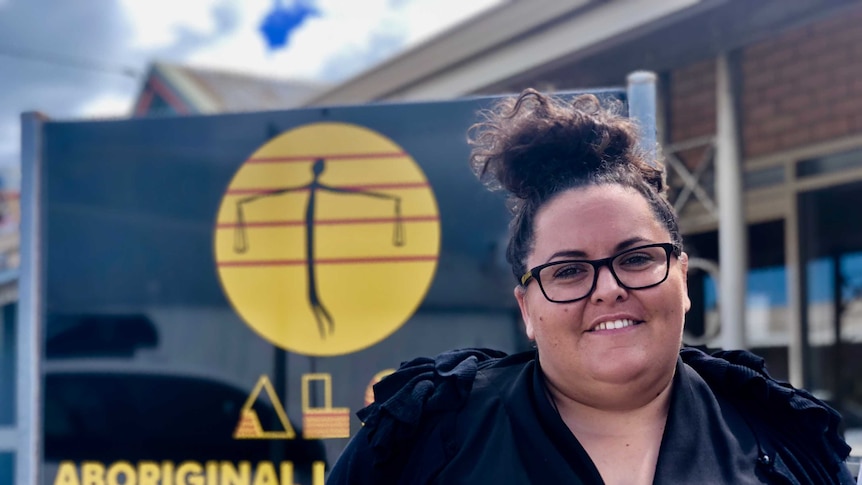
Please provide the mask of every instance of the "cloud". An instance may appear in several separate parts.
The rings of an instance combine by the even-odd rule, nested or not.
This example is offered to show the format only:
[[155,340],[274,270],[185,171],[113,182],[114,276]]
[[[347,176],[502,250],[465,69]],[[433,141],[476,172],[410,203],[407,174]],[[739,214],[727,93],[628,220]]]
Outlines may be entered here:
[[16,154],[18,153],[20,142],[20,123],[9,120],[0,124],[0,132],[6,136],[0,136],[0,159]]
[[[259,31],[260,24],[273,7],[273,0],[95,0],[64,2],[45,0],[0,0],[0,115],[0,183],[13,188],[19,185],[20,143],[20,112],[38,110],[55,119],[122,116],[128,113],[143,79],[129,77],[126,71],[132,69],[142,75],[151,61],[160,60],[269,76],[336,82],[346,79],[404,49],[429,38],[451,23],[460,21],[503,0],[318,0],[314,2],[322,15],[310,18],[294,32],[287,48],[271,52]],[[3,55],[2,47],[23,48],[17,56]]]
[[91,118],[95,117],[99,118],[112,117],[125,117],[131,115],[131,105],[133,101],[131,98],[123,93],[113,92],[99,93],[95,98],[89,98],[76,109],[80,116]]
[[20,122],[13,119],[5,119],[0,122],[0,186],[5,186],[3,178],[2,173],[20,165]]
[[216,2],[209,0],[120,0],[120,4],[133,30],[133,36],[129,46],[138,49],[159,49],[174,45],[181,41],[181,35],[185,32],[200,36],[208,36],[215,33],[217,26],[213,9],[226,1]]
[[19,116],[22,111],[39,110],[56,119],[97,116],[113,116],[127,112],[144,79],[128,77],[128,69],[144,74],[149,63],[158,60],[239,71],[252,74],[337,82],[355,74],[401,50],[428,38],[444,27],[503,0],[313,0],[321,15],[308,19],[293,34],[286,49],[270,51],[259,31],[260,24],[273,7],[275,0],[88,0],[84,1],[0,0],[0,133],[0,166],[18,164]]
[[386,0],[366,0],[359,2],[348,0],[321,0],[315,4],[321,15],[311,17],[293,32],[286,48],[273,51],[268,48],[259,30],[261,22],[272,9],[272,0],[250,0],[245,2],[235,31],[191,53],[187,59],[193,65],[213,67],[219,66],[250,73],[273,77],[284,77],[330,81],[337,80],[327,75],[332,73],[326,66],[334,56],[341,58],[343,53],[355,53],[361,51],[375,39],[380,40],[380,18],[386,15]]
[[364,30],[353,31],[355,41],[340,44],[340,48],[329,56],[317,72],[323,78],[333,80],[343,80],[387,59],[401,50],[414,46],[438,33],[446,27],[464,20],[500,2],[500,0],[475,0],[471,2],[464,2],[460,0],[388,0],[381,8],[377,16],[373,17]]
[[208,67],[229,66],[233,69],[265,76],[316,79],[328,82],[339,82],[387,58],[402,49],[422,41],[454,22],[461,21],[498,3],[502,0],[476,0],[469,2],[457,0],[318,0],[315,5],[322,15],[309,19],[292,34],[287,48],[276,51],[269,51],[259,31],[259,24],[272,7],[272,0],[248,0],[243,5],[237,28],[231,33],[191,53],[187,59],[191,64]]

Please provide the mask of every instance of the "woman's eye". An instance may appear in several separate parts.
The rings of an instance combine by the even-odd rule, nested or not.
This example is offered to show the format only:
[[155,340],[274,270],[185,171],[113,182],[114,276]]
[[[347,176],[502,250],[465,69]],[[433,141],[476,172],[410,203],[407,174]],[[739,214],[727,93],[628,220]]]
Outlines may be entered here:
[[557,267],[553,274],[554,279],[572,279],[585,277],[589,270],[589,266],[581,264],[568,264]]
[[625,255],[621,258],[620,265],[624,267],[634,267],[643,266],[651,264],[655,261],[655,258],[648,254],[640,253],[636,253],[634,254],[629,254]]

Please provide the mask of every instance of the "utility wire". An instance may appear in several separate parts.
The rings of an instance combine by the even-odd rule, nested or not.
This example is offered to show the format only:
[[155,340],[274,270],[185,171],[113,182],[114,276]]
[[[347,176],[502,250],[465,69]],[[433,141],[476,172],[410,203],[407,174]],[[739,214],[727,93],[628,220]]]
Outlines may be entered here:
[[26,61],[46,63],[74,69],[99,72],[109,74],[117,75],[137,79],[141,76],[141,72],[136,69],[124,66],[111,66],[87,60],[61,56],[52,54],[7,47],[0,47],[0,56]]

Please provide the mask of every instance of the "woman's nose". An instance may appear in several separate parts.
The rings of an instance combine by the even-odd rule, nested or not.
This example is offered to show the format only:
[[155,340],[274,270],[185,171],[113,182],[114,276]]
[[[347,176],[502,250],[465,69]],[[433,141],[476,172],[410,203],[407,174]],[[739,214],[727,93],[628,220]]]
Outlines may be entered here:
[[612,301],[616,301],[624,298],[627,294],[626,289],[621,286],[613,274],[608,266],[603,266],[598,269],[595,287],[591,295],[591,299],[594,303]]

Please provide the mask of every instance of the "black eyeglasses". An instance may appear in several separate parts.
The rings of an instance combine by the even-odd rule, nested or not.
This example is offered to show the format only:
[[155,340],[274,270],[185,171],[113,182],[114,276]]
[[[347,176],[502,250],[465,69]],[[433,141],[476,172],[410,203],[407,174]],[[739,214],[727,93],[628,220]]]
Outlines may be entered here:
[[659,285],[668,278],[671,254],[678,254],[677,248],[671,243],[658,243],[632,248],[607,258],[595,260],[572,260],[556,261],[536,266],[523,275],[519,280],[524,287],[534,278],[548,301],[559,303],[570,303],[587,297],[594,291],[601,267],[607,266],[618,284],[622,287],[631,290],[644,289]]

